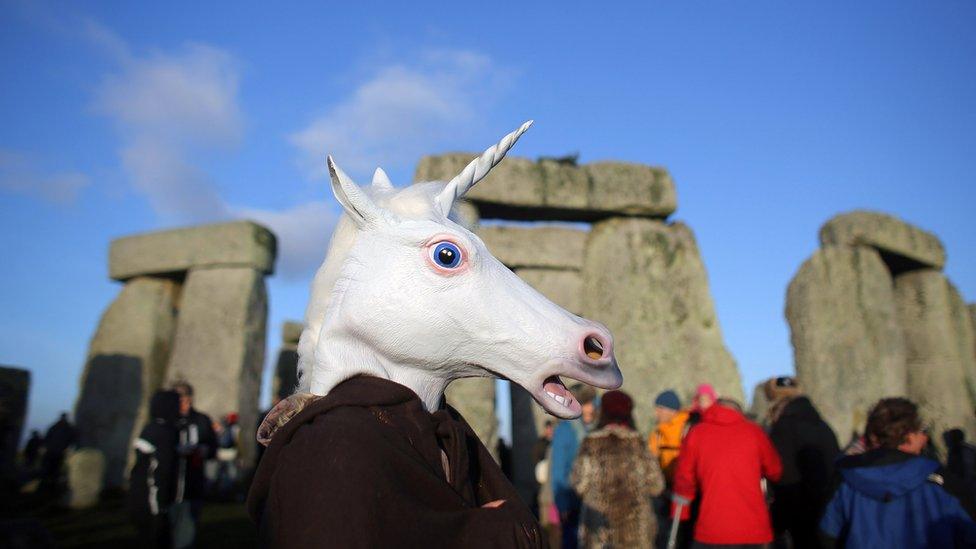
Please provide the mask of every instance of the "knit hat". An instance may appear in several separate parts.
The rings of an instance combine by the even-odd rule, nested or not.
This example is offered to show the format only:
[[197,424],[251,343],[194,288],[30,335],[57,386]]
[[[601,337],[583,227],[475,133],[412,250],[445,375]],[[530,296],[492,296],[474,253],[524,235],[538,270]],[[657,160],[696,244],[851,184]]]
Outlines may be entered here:
[[630,396],[623,392],[618,390],[606,392],[602,397],[601,402],[601,422],[604,424],[616,423],[621,424],[630,424],[632,420],[633,401]]
[[779,376],[781,377],[772,378],[766,381],[763,387],[764,392],[766,397],[769,402],[774,402],[785,397],[793,397],[800,394],[800,388],[795,378],[790,376]]
[[576,383],[569,387],[569,389],[580,404],[586,404],[595,400],[596,396],[596,390],[591,386],[580,383]]
[[675,391],[669,389],[662,392],[656,397],[654,404],[657,406],[673,410],[679,410],[681,407],[680,399]]
[[701,383],[696,389],[693,399],[695,408],[698,409],[700,406],[700,398],[706,395],[711,403],[715,403],[718,399],[718,395],[713,386],[708,383]]

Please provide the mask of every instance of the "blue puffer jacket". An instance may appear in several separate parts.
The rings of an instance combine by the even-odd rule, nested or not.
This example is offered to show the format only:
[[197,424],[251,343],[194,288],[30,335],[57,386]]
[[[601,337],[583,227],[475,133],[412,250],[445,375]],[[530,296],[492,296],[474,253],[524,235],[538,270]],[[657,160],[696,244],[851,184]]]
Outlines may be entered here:
[[847,456],[836,464],[843,480],[828,505],[820,525],[824,534],[841,546],[852,548],[889,548],[976,547],[976,524],[967,512],[971,507],[971,495],[957,490],[954,478],[947,474],[936,461],[894,450],[880,449],[857,456]]

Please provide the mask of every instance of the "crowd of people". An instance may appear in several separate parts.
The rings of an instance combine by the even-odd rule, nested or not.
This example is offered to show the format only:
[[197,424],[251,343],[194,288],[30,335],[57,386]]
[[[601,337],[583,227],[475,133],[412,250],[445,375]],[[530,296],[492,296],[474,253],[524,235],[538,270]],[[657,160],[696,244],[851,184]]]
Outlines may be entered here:
[[862,433],[842,450],[834,433],[792,376],[770,380],[763,388],[770,405],[764,417],[749,417],[735,400],[723,398],[708,384],[700,384],[687,408],[674,390],[666,390],[655,397],[654,424],[646,438],[635,428],[632,398],[622,391],[609,391],[599,398],[592,389],[578,384],[573,390],[584,409],[581,419],[550,424],[536,448],[537,478],[540,482],[539,517],[552,547],[784,547],[976,547],[976,448],[968,444],[958,428],[945,432],[946,461],[940,461],[915,403],[903,398],[885,398],[873,405]]

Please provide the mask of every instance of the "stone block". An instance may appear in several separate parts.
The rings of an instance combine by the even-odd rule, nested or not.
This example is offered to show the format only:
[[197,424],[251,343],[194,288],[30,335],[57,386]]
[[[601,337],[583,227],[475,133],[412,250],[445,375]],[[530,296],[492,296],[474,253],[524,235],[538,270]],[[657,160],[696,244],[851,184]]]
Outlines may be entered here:
[[543,226],[539,227],[529,227],[492,225],[479,227],[477,233],[494,256],[511,269],[517,269],[525,267],[535,267],[553,269],[568,269],[579,270],[582,266],[582,262],[587,235],[586,231],[560,227]]
[[896,273],[921,266],[925,266],[942,270],[946,260],[946,254],[942,244],[935,235],[888,214],[866,211],[855,211],[833,217],[819,231],[821,246],[836,245],[852,246],[863,245],[878,249],[882,254],[892,271]]
[[800,384],[843,442],[855,431],[862,433],[869,409],[879,399],[886,396],[904,395],[906,391],[905,347],[895,305],[892,279],[879,253],[875,249],[864,247],[827,246],[815,252],[801,267],[789,284],[785,312],[790,326],[796,371]]
[[285,321],[282,326],[282,343],[286,345],[297,346],[299,340],[304,327],[304,323],[293,321]]
[[615,350],[624,378],[623,389],[635,399],[635,413],[639,429],[645,431],[650,428],[654,398],[660,391],[671,388],[678,391],[684,402],[688,402],[696,385],[703,382],[711,382],[720,394],[744,402],[743,390],[735,362],[724,344],[708,286],[706,273],[691,229],[681,223],[667,224],[659,220],[636,218],[613,218],[594,224],[587,243],[583,271],[583,316],[606,324],[614,334]]
[[514,271],[519,277],[554,303],[575,314],[579,314],[582,309],[582,277],[579,271],[529,268],[521,268]]
[[494,457],[498,459],[497,449],[498,437],[498,422],[495,411],[495,380],[491,378],[466,378],[453,381],[448,386],[445,392],[446,402],[459,411]]
[[0,482],[3,482],[8,473],[12,473],[23,430],[29,399],[31,376],[29,371],[23,369],[6,366],[0,366]]
[[273,272],[276,249],[276,238],[267,228],[249,221],[234,222],[183,228],[124,237],[111,242],[109,254],[109,273],[112,279],[125,280],[141,275],[165,275],[178,274],[194,268],[207,267],[246,267],[268,274]]
[[90,508],[97,504],[102,488],[106,465],[106,459],[102,452],[93,448],[81,448],[70,453],[66,460],[69,491],[68,492],[68,505],[71,509],[78,510]]
[[89,347],[88,355],[81,379],[79,396],[75,409],[80,445],[100,450],[105,460],[105,479],[108,487],[122,487],[127,471],[131,441],[147,420],[148,401],[153,391],[159,388],[164,380],[166,364],[174,328],[179,286],[171,280],[139,277],[129,281],[103,314]]
[[907,351],[907,394],[919,404],[923,419],[934,427],[933,438],[938,445],[942,443],[941,434],[945,429],[960,428],[971,434],[976,432],[976,419],[973,414],[976,397],[976,345],[969,311],[955,287],[939,272],[933,269],[923,269],[905,273],[895,278],[895,296]]
[[[578,166],[547,160],[536,162],[523,158],[509,156],[468,193],[467,198],[478,207],[481,218],[496,218],[538,221],[543,220],[591,221],[617,215],[665,218],[676,210],[677,202],[674,184],[667,170],[638,164],[619,162],[601,162]],[[422,158],[415,174],[415,182],[451,180],[476,154],[456,153]]]
[[[216,420],[231,412],[238,412],[243,440],[253,440],[253,432],[256,428],[261,377],[264,361],[267,312],[267,295],[262,272],[246,267],[192,269],[187,275],[167,375],[170,382],[181,378],[194,386],[194,406]],[[254,445],[243,444],[240,455],[247,466],[254,458]]]

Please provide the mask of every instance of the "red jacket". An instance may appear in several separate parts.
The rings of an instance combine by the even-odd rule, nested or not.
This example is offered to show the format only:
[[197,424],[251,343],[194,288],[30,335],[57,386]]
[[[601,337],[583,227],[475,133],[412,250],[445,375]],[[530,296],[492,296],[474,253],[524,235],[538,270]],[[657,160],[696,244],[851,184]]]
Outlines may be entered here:
[[782,471],[781,461],[771,442],[761,428],[733,409],[716,404],[705,411],[699,424],[693,427],[683,441],[677,467],[673,492],[676,497],[693,500],[697,494],[701,494],[701,503],[694,533],[694,540],[708,544],[758,544],[772,542],[773,536],[769,514],[760,483],[763,477],[775,482],[780,478]]

